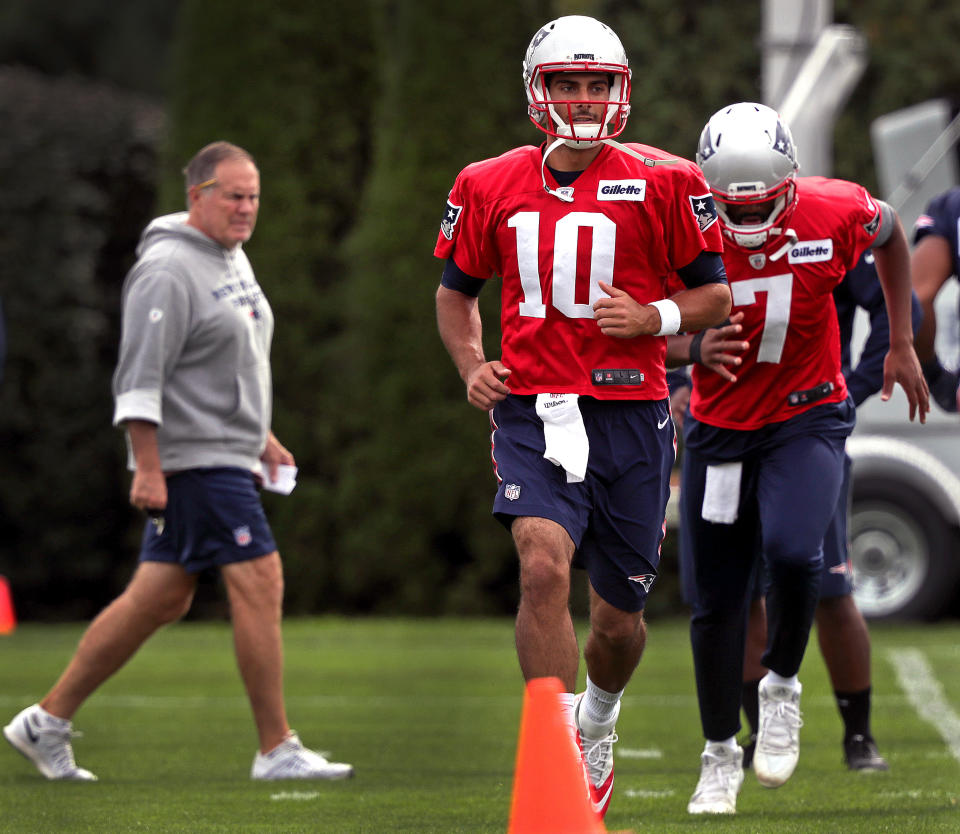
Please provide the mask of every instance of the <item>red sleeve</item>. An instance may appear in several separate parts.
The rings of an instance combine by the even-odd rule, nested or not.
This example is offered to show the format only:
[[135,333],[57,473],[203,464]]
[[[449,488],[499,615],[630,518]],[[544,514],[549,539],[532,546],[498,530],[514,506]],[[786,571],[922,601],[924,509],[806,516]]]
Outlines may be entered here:
[[469,176],[469,167],[458,176],[448,196],[434,252],[436,257],[446,259],[452,257],[459,268],[469,276],[485,279],[491,277],[494,270],[484,254],[488,249],[484,242],[483,231],[483,211],[482,200],[478,199],[474,185],[475,179]]

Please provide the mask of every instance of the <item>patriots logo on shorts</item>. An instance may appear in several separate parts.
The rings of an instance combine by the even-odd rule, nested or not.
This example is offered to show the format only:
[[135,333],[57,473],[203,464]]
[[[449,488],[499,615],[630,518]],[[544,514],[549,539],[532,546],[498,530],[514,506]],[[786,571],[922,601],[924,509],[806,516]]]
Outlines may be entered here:
[[233,530],[233,534],[236,544],[241,547],[248,546],[252,541],[252,536],[250,528],[248,525],[243,525]]
[[519,485],[511,483],[504,486],[504,497],[508,500],[514,501],[519,499],[521,488]]
[[656,577],[656,574],[644,574],[642,575],[629,576],[628,579],[633,582],[643,585],[645,591],[649,592],[652,584]]
[[693,212],[697,219],[700,231],[704,232],[718,220],[718,214],[712,194],[708,193],[704,195],[694,196],[688,196]]
[[463,207],[452,204],[448,199],[443,218],[440,225],[441,231],[444,236],[447,240],[452,240],[456,225],[458,221]]

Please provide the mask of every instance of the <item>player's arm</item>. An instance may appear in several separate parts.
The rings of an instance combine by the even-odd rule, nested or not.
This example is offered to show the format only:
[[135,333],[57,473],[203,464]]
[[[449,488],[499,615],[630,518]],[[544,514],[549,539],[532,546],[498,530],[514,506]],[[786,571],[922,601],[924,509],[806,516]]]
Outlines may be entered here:
[[[889,324],[883,292],[873,263],[862,258],[857,266],[847,273],[843,281],[833,292],[838,311],[849,309],[851,317],[855,309],[859,308],[865,311],[869,318],[869,331],[856,365],[846,375],[847,386],[856,407],[882,388],[884,360],[889,343]],[[841,333],[842,340],[845,334]]]
[[915,346],[926,379],[931,392],[940,407],[949,412],[957,412],[958,374],[944,368],[936,354],[935,345],[937,326],[934,301],[943,285],[953,273],[953,267],[949,242],[945,237],[930,233],[921,238],[914,249],[911,259],[913,283],[922,313],[922,319],[915,337]]
[[905,233],[896,212],[885,203],[880,203],[881,224],[874,242],[874,257],[886,304],[890,331],[890,346],[884,364],[884,379],[880,397],[884,400],[890,399],[895,383],[899,383],[906,393],[909,403],[909,417],[911,422],[919,412],[920,421],[924,423],[929,409],[929,392],[913,344],[911,303],[910,252]]
[[485,359],[482,341],[482,325],[478,301],[479,292],[485,282],[462,273],[450,257],[447,262],[436,296],[437,323],[440,336],[466,386],[468,401],[477,408],[488,410],[511,392],[504,382],[511,372],[498,360],[489,361]]
[[950,246],[946,238],[933,234],[926,234],[917,244],[912,254],[911,263],[913,286],[920,302],[923,318],[915,340],[915,346],[919,359],[924,363],[935,358],[936,317],[934,307],[934,301],[943,285],[953,273]]
[[677,271],[687,288],[666,299],[649,304],[640,304],[622,290],[602,281],[598,284],[608,297],[599,299],[593,306],[596,321],[605,335],[621,338],[631,338],[642,335],[669,335],[684,331],[695,331],[724,322],[730,311],[732,300],[721,256],[715,253],[702,252],[693,262]]

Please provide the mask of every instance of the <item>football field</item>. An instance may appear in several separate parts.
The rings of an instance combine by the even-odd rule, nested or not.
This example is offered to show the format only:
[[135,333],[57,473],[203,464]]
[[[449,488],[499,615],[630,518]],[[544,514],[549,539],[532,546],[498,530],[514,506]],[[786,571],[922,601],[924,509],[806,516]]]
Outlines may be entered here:
[[[100,776],[95,784],[47,783],[27,761],[0,739],[0,832],[28,834],[127,832],[328,832],[383,834],[505,834],[507,827],[523,689],[514,654],[512,621],[504,620],[291,619],[285,626],[289,720],[307,745],[355,765],[356,777],[339,783],[253,783],[248,777],[257,741],[232,655],[231,635],[227,623],[180,623],[161,632],[84,706],[74,723],[83,736],[73,741],[78,763]],[[873,625],[874,732],[892,768],[888,773],[851,774],[841,762],[841,724],[814,637],[801,676],[804,687],[800,761],[794,777],[778,790],[763,789],[748,772],[735,817],[689,817],[685,807],[697,780],[702,745],[685,620],[651,620],[647,652],[627,692],[618,730],[615,795],[606,821],[607,831],[662,832],[960,832],[960,624]],[[29,624],[0,639],[0,725],[43,694],[69,658],[83,626]]]

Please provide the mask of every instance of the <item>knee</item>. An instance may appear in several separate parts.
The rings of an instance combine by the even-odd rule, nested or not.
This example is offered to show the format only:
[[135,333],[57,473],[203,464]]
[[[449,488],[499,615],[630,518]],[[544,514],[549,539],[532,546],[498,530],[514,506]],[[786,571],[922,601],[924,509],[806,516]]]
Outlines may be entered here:
[[632,613],[621,612],[617,615],[608,615],[592,618],[591,627],[592,635],[613,650],[623,650],[645,641],[646,630],[642,612]]
[[544,551],[536,551],[526,554],[521,561],[521,595],[528,601],[535,605],[543,604],[561,595],[565,603],[569,593],[570,580],[568,564]]
[[818,571],[822,569],[823,561],[822,552],[817,544],[811,545],[793,537],[772,539],[764,542],[764,550],[771,572],[794,573],[800,573]]
[[190,609],[193,598],[193,591],[185,592],[169,592],[160,594],[153,599],[150,604],[144,607],[144,613],[152,619],[158,627],[173,623],[181,619]]

